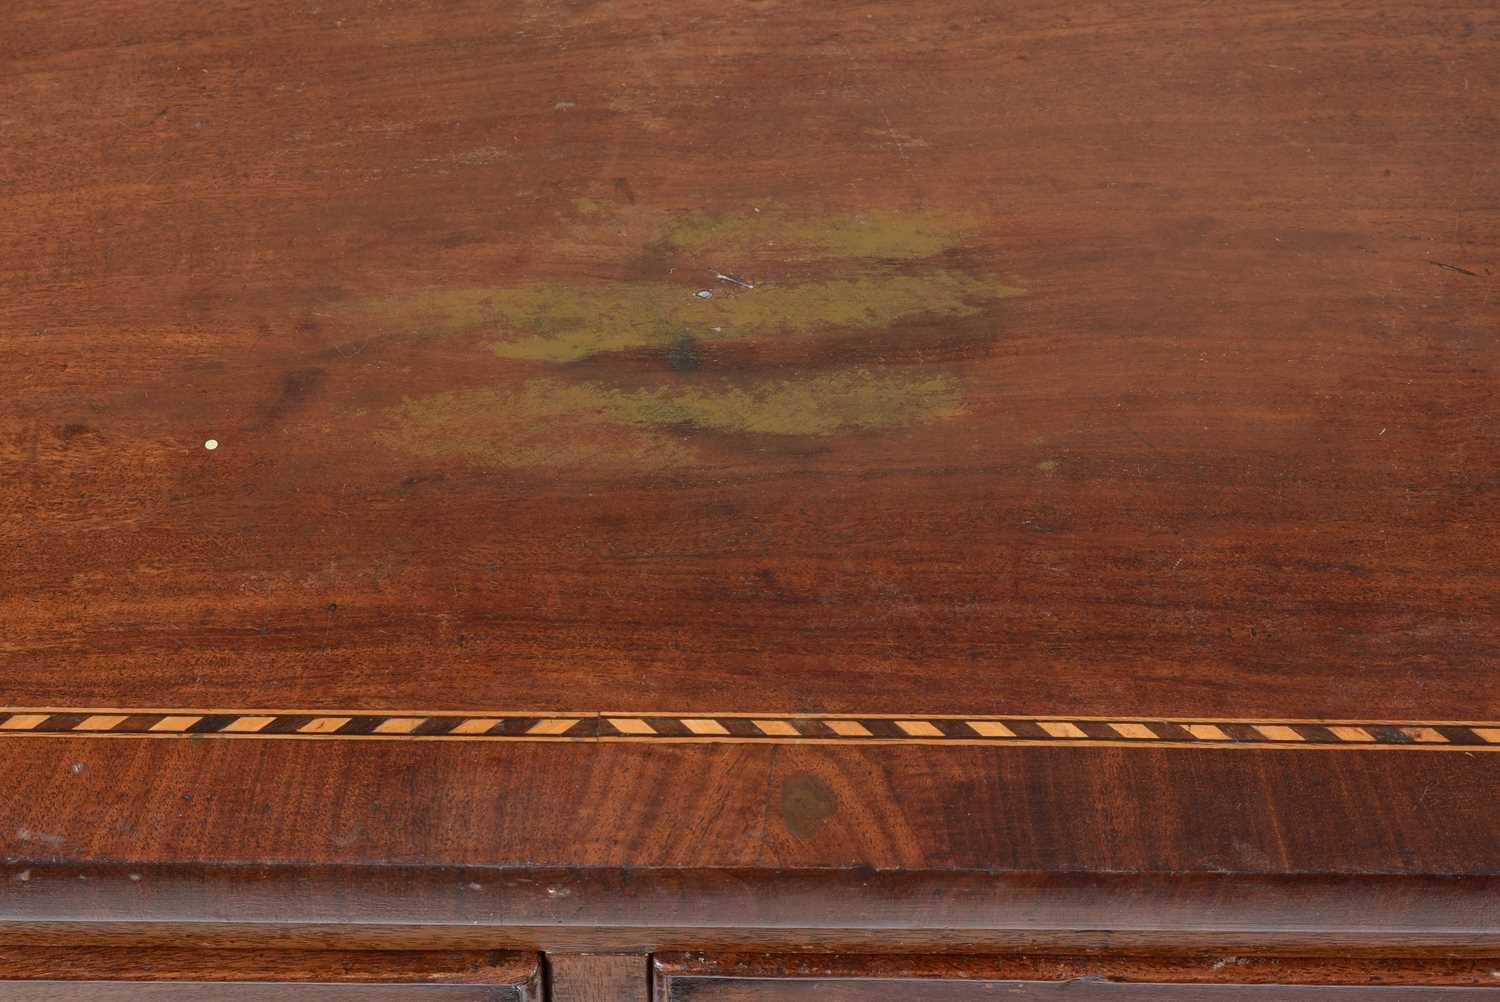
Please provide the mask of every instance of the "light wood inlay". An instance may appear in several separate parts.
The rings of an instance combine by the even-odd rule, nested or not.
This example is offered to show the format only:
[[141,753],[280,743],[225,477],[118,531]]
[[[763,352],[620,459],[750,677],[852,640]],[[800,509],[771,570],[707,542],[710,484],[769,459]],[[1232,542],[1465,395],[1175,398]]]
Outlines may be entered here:
[[462,735],[478,735],[486,733],[501,722],[500,718],[488,717],[484,718],[470,718],[463,721],[454,728],[450,733]]
[[374,733],[383,734],[410,734],[425,722],[426,718],[414,717],[397,717],[384,721],[374,729]]
[[225,726],[222,730],[227,733],[257,733],[274,722],[277,718],[273,716],[256,715],[258,716],[241,716]]
[[80,731],[110,731],[128,718],[124,715],[100,714],[90,716],[78,723],[74,729]]
[[352,719],[348,717],[323,717],[314,719],[298,728],[299,733],[310,734],[327,734],[337,731]]
[[157,732],[170,732],[179,733],[185,731],[203,719],[201,715],[170,715],[163,718],[152,725],[150,730]]
[[1062,721],[1040,721],[1039,726],[1051,736],[1057,738],[1079,738],[1084,739],[1088,737],[1087,733],[1075,724]]
[[560,736],[568,733],[578,723],[578,719],[550,719],[537,722],[528,729],[527,733],[534,735]]
[[641,718],[608,718],[607,722],[621,734],[634,735],[652,735],[657,733],[654,727]]
[[1124,738],[1141,739],[1148,740],[1155,739],[1159,736],[1146,725],[1137,723],[1110,723],[1111,729]]

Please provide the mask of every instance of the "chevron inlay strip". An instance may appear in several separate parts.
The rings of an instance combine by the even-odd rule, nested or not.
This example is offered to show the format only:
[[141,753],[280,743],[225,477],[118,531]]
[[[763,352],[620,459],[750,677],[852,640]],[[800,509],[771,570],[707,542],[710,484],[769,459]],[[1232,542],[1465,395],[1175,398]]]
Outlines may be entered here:
[[687,743],[750,742],[868,745],[894,744],[1216,749],[1500,751],[1500,722],[1470,722],[1081,717],[1005,715],[970,717],[877,714],[801,715],[779,714],[562,714],[540,712],[476,716],[460,712],[409,711],[74,708],[0,708],[0,737],[61,736],[74,738],[247,739],[433,741],[567,741]]

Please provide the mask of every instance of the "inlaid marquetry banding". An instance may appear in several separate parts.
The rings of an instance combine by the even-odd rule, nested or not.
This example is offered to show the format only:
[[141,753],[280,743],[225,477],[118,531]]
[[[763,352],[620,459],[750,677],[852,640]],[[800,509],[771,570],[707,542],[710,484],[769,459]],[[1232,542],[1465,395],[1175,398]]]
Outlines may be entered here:
[[112,714],[96,714],[89,716],[75,725],[74,730],[86,732],[97,731],[110,731],[128,718],[124,715]]
[[155,722],[149,729],[154,732],[182,733],[203,719],[200,715],[168,715]]
[[308,734],[333,734],[349,723],[351,718],[347,717],[318,717],[303,724],[297,728],[299,733]]
[[1183,729],[1190,737],[1197,741],[1208,742],[1231,741],[1230,737],[1217,726],[1210,724],[1186,724]]
[[607,724],[620,734],[640,736],[653,735],[657,733],[654,727],[644,719],[632,718],[606,718]]
[[1140,740],[1153,740],[1157,738],[1156,733],[1148,726],[1144,724],[1127,722],[1112,722],[1108,725],[1119,737]]
[[235,734],[247,734],[260,732],[276,720],[274,716],[255,715],[237,716],[220,730],[224,733]]
[[1089,717],[1070,716],[894,714],[590,713],[321,710],[271,710],[186,708],[0,707],[0,738],[34,736],[89,738],[360,740],[480,742],[522,741],[688,743],[751,742],[881,746],[890,744],[1016,747],[1109,747],[1218,749],[1500,751],[1500,722]]
[[541,736],[558,736],[565,735],[580,722],[576,719],[546,719],[540,720],[530,726],[527,730],[527,734]]
[[451,729],[449,733],[456,735],[482,735],[489,732],[503,721],[499,718],[487,718],[472,718],[464,719]]
[[1295,729],[1286,725],[1270,724],[1254,724],[1254,728],[1260,735],[1269,740],[1280,742],[1304,741],[1303,735]]
[[1043,721],[1038,724],[1048,735],[1054,738],[1081,739],[1086,739],[1090,736],[1074,723],[1065,721]]
[[393,717],[383,721],[373,729],[373,733],[380,734],[409,734],[415,731],[420,725],[424,723],[426,718],[416,717]]

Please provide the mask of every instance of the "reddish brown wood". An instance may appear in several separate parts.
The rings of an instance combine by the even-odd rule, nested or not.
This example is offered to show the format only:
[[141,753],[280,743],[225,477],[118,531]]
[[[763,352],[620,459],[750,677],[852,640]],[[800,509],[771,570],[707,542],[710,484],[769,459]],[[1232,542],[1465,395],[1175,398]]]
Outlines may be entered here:
[[[1497,507],[1500,13],[1480,0],[1046,2],[537,2],[191,4],[181,0],[16,0],[0,38],[0,543],[0,704],[86,721],[91,709],[553,713],[1012,714],[1053,717],[1500,722],[1500,511]],[[554,743],[0,736],[0,935],[14,938],[647,950],[672,947],[1008,949],[1390,949],[1495,952],[1500,921],[1496,746],[1471,728],[1463,749],[1382,750]],[[566,286],[582,309],[626,297],[598,328],[671,327],[680,308],[629,297],[659,287],[762,302],[714,269],[780,289],[853,282],[835,306],[871,310],[909,286],[924,305],[878,323],[822,320],[811,299],[746,337],[644,343],[555,364],[496,355],[492,322],[437,337],[414,300],[472,290]],[[937,249],[830,256],[783,236],[847,220],[944,218]],[[535,401],[510,434],[542,436],[539,465],[521,465],[482,433],[539,384],[552,403],[590,386],[593,402],[559,418]],[[714,260],[662,234],[721,216],[752,226],[758,210],[784,229]],[[401,417],[450,393],[498,394],[454,427],[400,439]],[[906,388],[866,414],[826,379],[853,371]],[[942,289],[973,279],[1025,289],[1023,296],[946,307]],[[630,436],[644,426],[691,459],[633,466]],[[870,420],[826,435],[797,423],[829,402]],[[727,386],[783,402],[733,420]]]
[[582,954],[552,953],[546,957],[548,996],[549,1002],[649,1002],[651,982],[648,957],[643,954]]
[[[24,703],[277,704],[591,708],[977,710],[1349,715],[1402,707],[1433,718],[1497,718],[1492,543],[1493,280],[1494,12],[1484,3],[1191,4],[1054,4],[768,5],[751,17],[702,1],[665,16],[642,4],[531,12],[479,3],[373,12],[351,0],[306,10],[283,2],[233,16],[191,5],[116,0],[104,5],[21,3],[3,50],[12,127],[5,193],[5,442],[7,694]],[[854,363],[955,367],[969,382],[971,415],[960,422],[826,448],[724,449],[720,467],[636,477],[488,471],[387,453],[372,436],[381,407],[509,372],[470,341],[433,341],[349,317],[341,305],[437,287],[658,277],[659,263],[628,238],[572,237],[580,198],[654,218],[786,203],[794,212],[943,210],[969,213],[977,234],[957,256],[1029,290],[1006,304],[995,340],[950,343],[910,328],[837,348]],[[728,371],[786,373],[818,359],[729,357]],[[784,283],[809,266],[766,259]]]
[[278,1002],[297,999],[401,1002],[542,1002],[539,958],[522,954],[378,953],[215,951],[162,948],[120,950],[92,948],[0,947],[0,1000],[76,999],[127,1002],[179,998],[222,998],[245,1002]]

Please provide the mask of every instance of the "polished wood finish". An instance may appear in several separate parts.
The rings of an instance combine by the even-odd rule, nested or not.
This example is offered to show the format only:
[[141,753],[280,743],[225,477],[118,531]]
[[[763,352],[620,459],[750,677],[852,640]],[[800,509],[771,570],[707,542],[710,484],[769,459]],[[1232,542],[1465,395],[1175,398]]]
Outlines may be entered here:
[[0,45],[0,603],[0,936],[12,942],[567,949],[1342,951],[1493,954],[1500,949],[1500,675],[1499,345],[1500,13],[1480,0],[793,2],[586,0],[194,4],[181,0],[14,0]]
[[[1496,653],[1491,504],[1495,221],[1495,15],[1488,4],[1329,0],[1291,5],[1105,4],[767,4],[752,16],[701,1],[663,13],[636,3],[529,9],[480,3],[375,11],[352,1],[242,11],[118,0],[105,5],[20,2],[3,48],[11,157],[4,192],[5,332],[6,692],[17,705],[390,706],[401,709],[980,712],[1500,719],[1500,695],[1481,669]],[[767,288],[969,275],[1026,289],[980,313],[906,311],[885,325],[703,342],[701,367],[685,374],[642,348],[577,360],[577,378],[675,389],[691,381],[789,379],[848,365],[961,383],[963,414],[881,433],[795,436],[685,429],[698,461],[671,467],[520,466],[398,448],[402,400],[575,374],[494,355],[492,327],[444,336],[410,302],[422,293],[554,283],[600,295],[648,282],[737,294],[708,269],[763,271]],[[712,262],[657,235],[678,221],[753,217],[757,208],[804,230],[865,213],[962,217],[945,251],[894,238],[889,257],[814,253],[792,240],[703,245],[732,259]]]
[[578,954],[554,953],[547,956],[548,1002],[649,1002],[651,982],[648,957],[643,954]]
[[0,1000],[87,1000],[101,1002],[146,1002],[157,999],[219,998],[241,1002],[288,1002],[296,1000],[411,1002],[543,1002],[541,967],[535,954],[378,953],[214,951],[161,948],[143,949],[0,947]]

